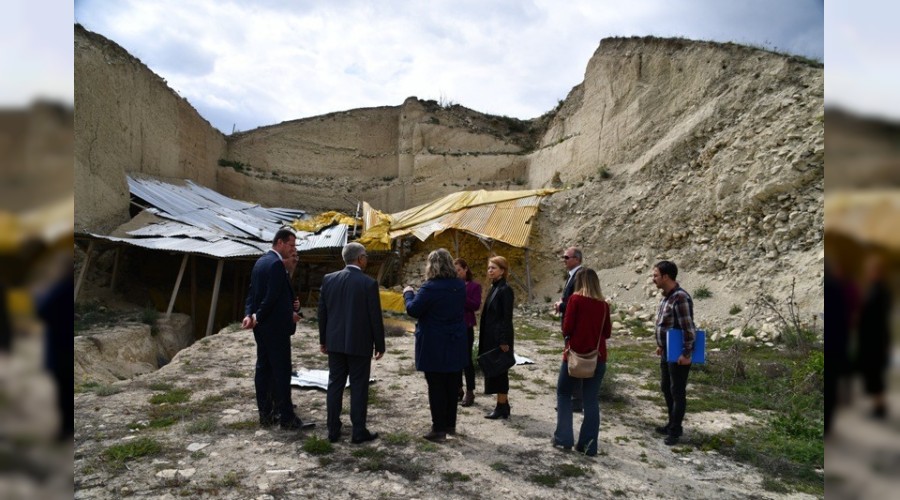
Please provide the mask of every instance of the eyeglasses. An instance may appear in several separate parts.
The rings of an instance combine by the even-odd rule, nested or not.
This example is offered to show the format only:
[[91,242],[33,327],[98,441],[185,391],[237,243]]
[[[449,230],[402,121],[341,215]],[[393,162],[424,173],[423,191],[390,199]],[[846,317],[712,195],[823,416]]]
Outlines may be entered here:
[[567,260],[576,257],[570,256],[562,255],[561,258],[563,260]]
[[360,258],[365,257],[367,258],[369,256],[366,254],[362,254],[361,253]]

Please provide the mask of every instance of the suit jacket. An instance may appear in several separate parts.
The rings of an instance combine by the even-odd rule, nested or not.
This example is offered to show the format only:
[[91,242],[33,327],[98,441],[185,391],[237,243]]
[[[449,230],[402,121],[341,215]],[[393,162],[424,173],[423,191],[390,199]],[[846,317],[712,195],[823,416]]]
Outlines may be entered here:
[[575,280],[575,275],[580,268],[579,266],[572,275],[568,278],[562,294],[561,301],[559,308],[561,323],[565,322],[564,321],[565,313],[567,307],[568,301],[574,292]]
[[502,344],[506,344],[513,348],[514,340],[514,330],[512,321],[514,302],[514,292],[508,285],[505,279],[501,279],[491,285],[481,316],[481,325],[479,333],[479,355],[498,347]]
[[272,251],[268,251],[255,262],[252,272],[250,288],[246,301],[245,308],[245,315],[256,314],[256,324],[254,331],[262,335],[292,335],[296,329],[293,320],[293,308],[294,294],[283,263],[279,256]]
[[318,307],[319,340],[321,345],[325,345],[328,352],[371,357],[374,351],[385,353],[385,337],[378,285],[376,281],[355,267],[345,267],[343,270],[328,274],[323,279]]

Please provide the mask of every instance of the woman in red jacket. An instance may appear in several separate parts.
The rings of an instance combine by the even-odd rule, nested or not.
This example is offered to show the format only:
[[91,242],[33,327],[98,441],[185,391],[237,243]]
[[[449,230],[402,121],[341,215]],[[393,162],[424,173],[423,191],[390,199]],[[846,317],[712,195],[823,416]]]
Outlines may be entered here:
[[[553,445],[569,450],[574,444],[576,451],[594,457],[597,453],[600,417],[598,396],[601,382],[605,373],[607,354],[606,341],[611,335],[610,309],[602,294],[598,274],[591,268],[582,268],[575,276],[574,292],[567,305],[563,328],[566,343],[558,381],[557,394],[557,425],[553,439]],[[573,412],[571,399],[573,379],[568,372],[568,354],[570,350],[582,354],[591,352],[597,348],[598,353],[597,367],[592,377],[583,379],[584,417],[576,445],[573,432]]]

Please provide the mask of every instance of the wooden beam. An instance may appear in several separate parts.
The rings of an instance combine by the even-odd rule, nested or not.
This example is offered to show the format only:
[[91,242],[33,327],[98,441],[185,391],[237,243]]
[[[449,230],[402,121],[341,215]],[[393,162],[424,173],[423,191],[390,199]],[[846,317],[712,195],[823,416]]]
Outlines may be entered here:
[[87,249],[85,261],[75,286],[74,293],[74,297],[73,301],[76,302],[87,271],[90,265],[92,259],[95,242],[94,240],[91,240]]
[[111,291],[114,291],[116,287],[118,275],[118,271],[120,263],[121,253],[122,247],[117,246],[115,250],[115,254],[113,267],[110,288]]
[[530,253],[528,248],[525,248],[525,254],[526,276],[526,280],[527,290],[529,302],[534,300],[532,289],[532,282],[530,270]]
[[166,317],[169,318],[173,310],[174,305],[182,280],[187,264],[190,254],[185,253],[182,260],[179,272],[177,276],[173,291],[168,305],[166,313]]
[[224,264],[224,260],[219,258],[217,265],[215,280],[211,300],[209,316],[205,336],[209,336],[212,331],[217,305]]
[[197,327],[196,305],[197,303],[197,256],[193,255],[191,257],[191,268],[190,303],[190,308],[192,332],[196,339]]
[[459,231],[455,230],[453,234],[454,234],[454,247],[455,255],[454,253],[455,258],[459,258],[460,257],[459,252],[460,252],[459,247]]

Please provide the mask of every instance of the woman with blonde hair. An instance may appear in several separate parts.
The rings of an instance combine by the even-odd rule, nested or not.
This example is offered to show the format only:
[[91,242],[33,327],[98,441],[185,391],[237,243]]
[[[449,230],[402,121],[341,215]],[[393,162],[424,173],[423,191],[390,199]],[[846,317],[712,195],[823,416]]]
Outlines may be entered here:
[[427,280],[417,292],[409,286],[403,290],[407,313],[417,319],[415,334],[415,365],[417,370],[424,372],[428,388],[428,397],[432,420],[432,430],[423,438],[435,442],[444,442],[448,436],[456,433],[457,407],[457,396],[460,386],[462,370],[466,362],[466,330],[464,320],[464,306],[466,298],[466,286],[464,281],[458,278],[452,257],[447,250],[441,248],[429,253],[425,272]]
[[[501,256],[495,256],[488,259],[487,275],[491,283],[491,287],[482,310],[478,354],[481,355],[493,349],[498,348],[505,353],[513,349],[514,333],[512,318],[514,302],[514,292],[507,282],[509,267],[507,260]],[[497,394],[497,403],[495,409],[484,417],[490,419],[508,419],[510,415],[510,406],[508,401],[509,383],[508,370],[492,377],[484,377],[485,394]]]
[[[552,441],[553,445],[568,450],[574,445],[576,450],[589,456],[596,456],[599,434],[600,414],[598,396],[601,383],[606,370],[607,350],[606,341],[611,335],[610,308],[603,296],[598,276],[594,269],[583,268],[575,274],[574,293],[568,300],[563,326],[563,332],[566,343],[558,379],[557,396],[557,425]],[[573,427],[572,388],[575,379],[569,375],[568,364],[570,353],[587,354],[597,350],[597,365],[592,377],[583,378],[583,392],[584,416],[577,443],[575,443]]]

